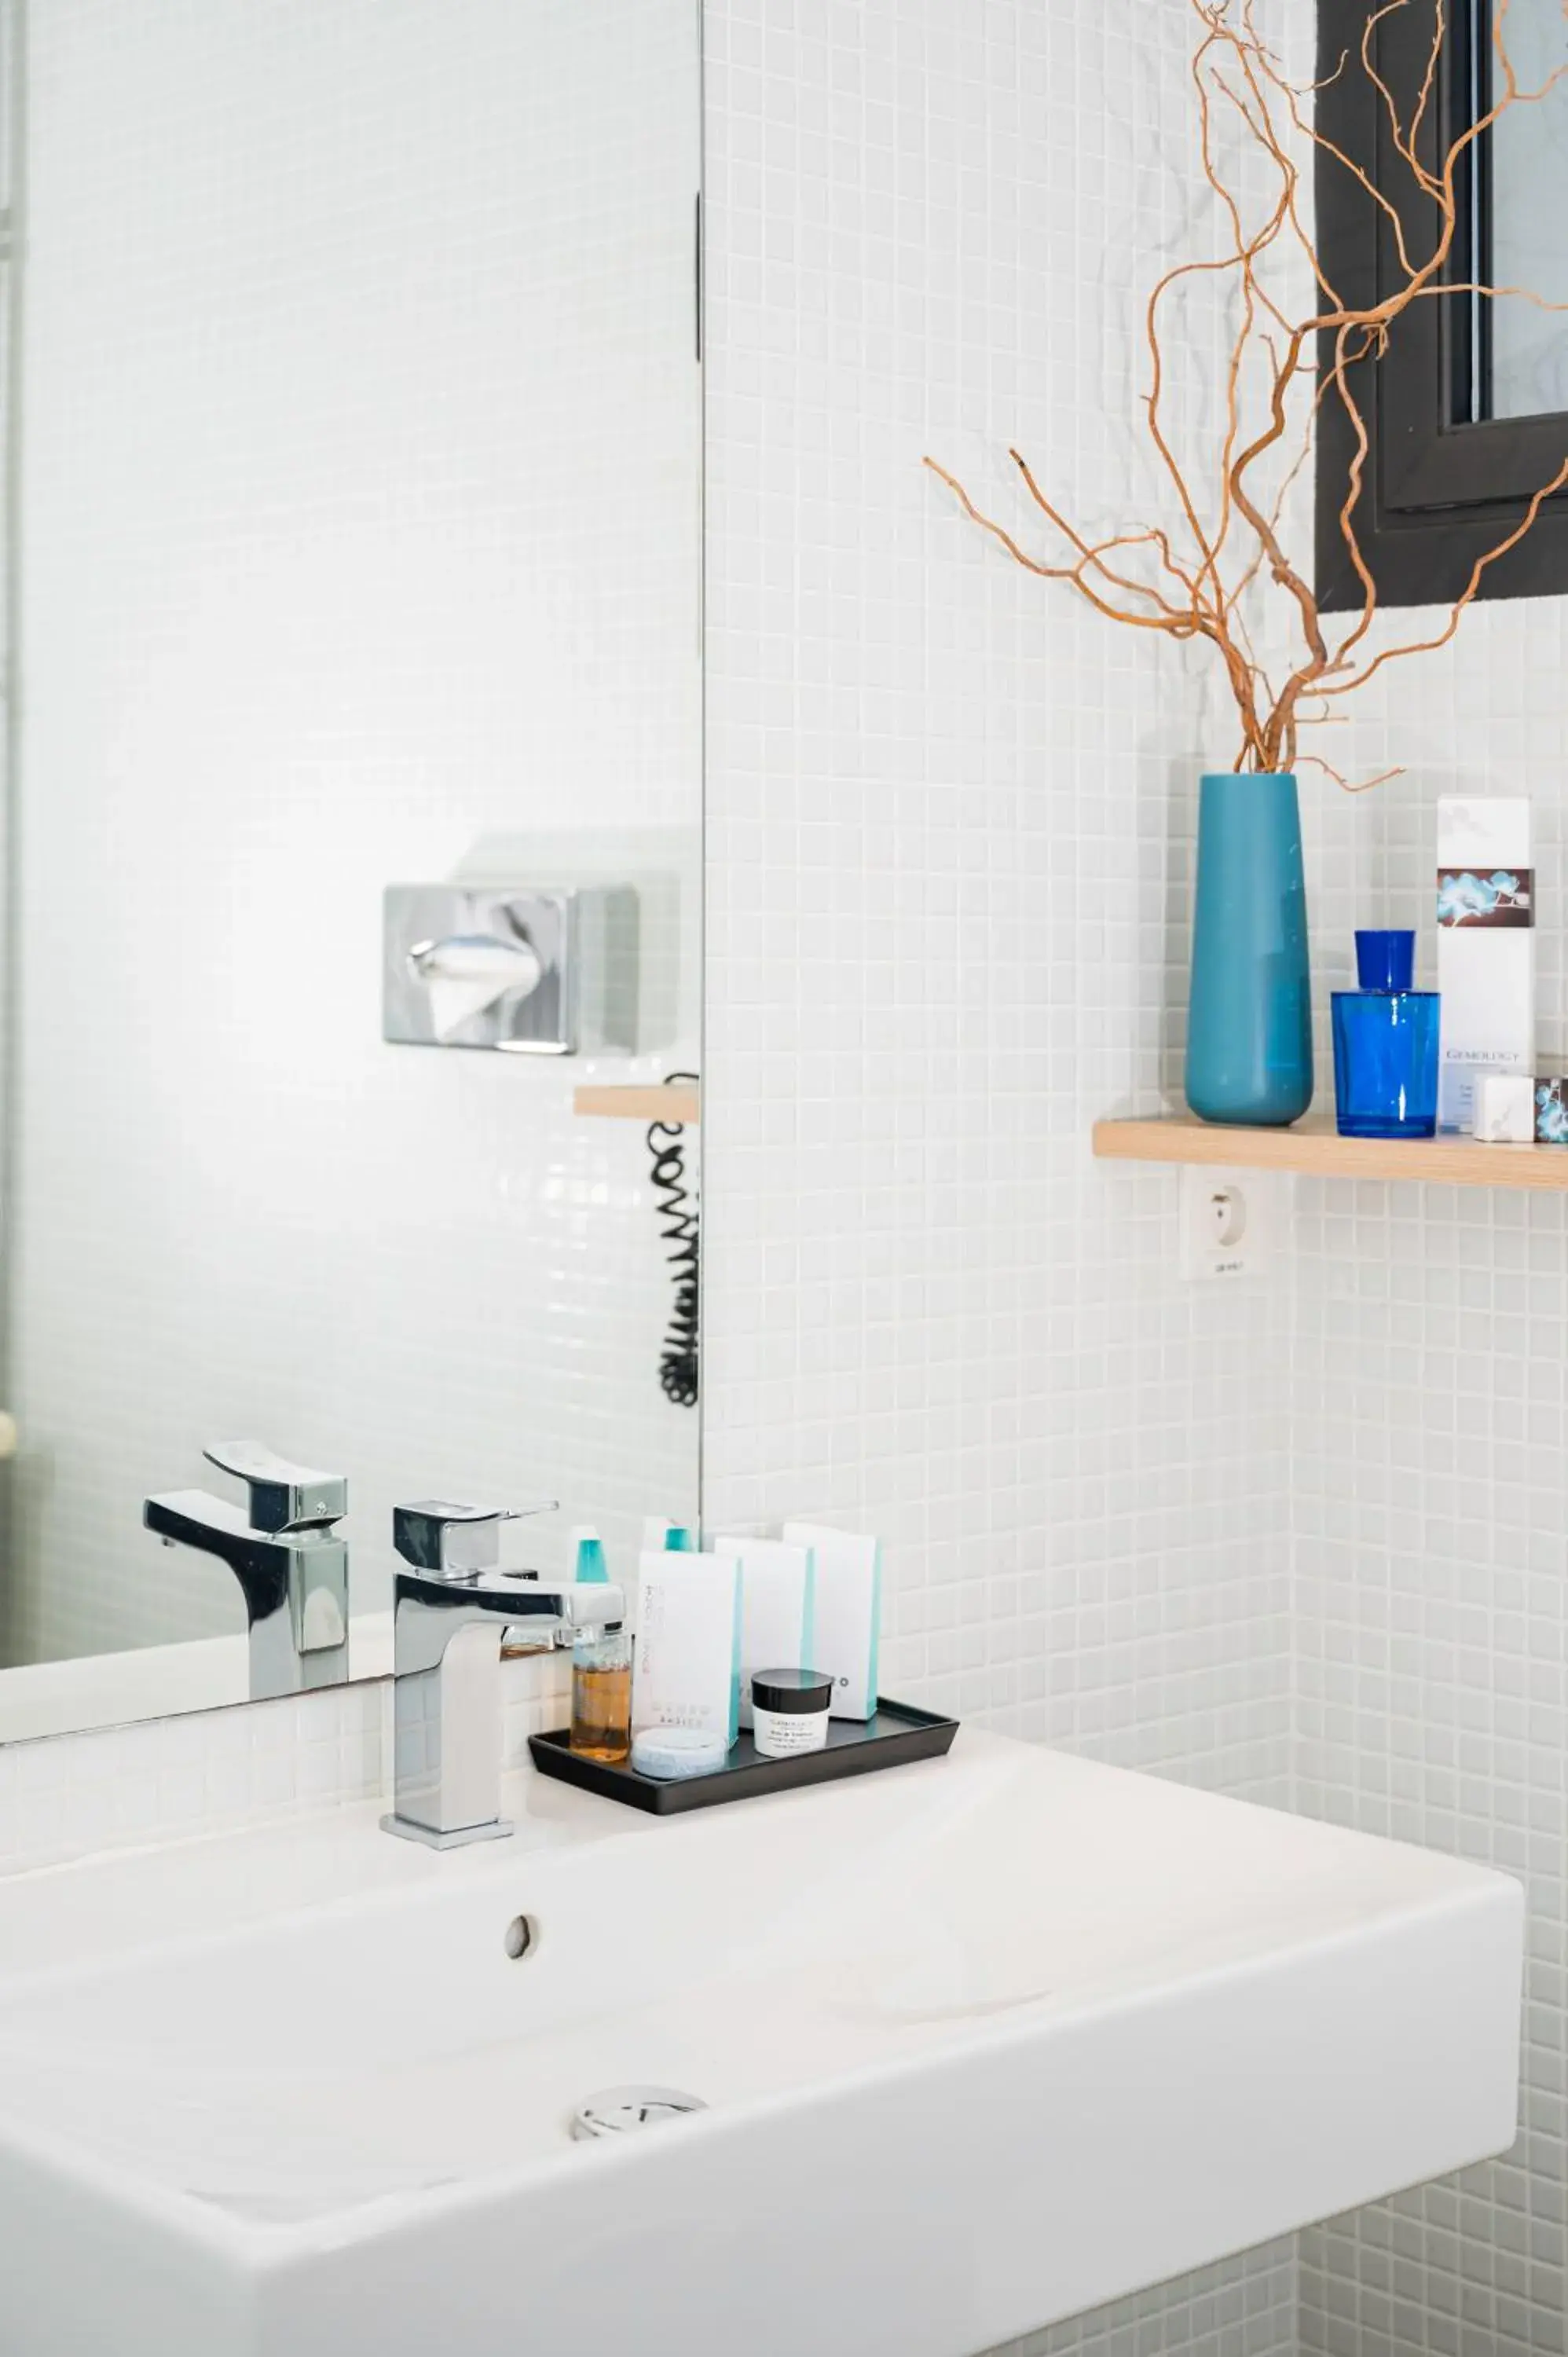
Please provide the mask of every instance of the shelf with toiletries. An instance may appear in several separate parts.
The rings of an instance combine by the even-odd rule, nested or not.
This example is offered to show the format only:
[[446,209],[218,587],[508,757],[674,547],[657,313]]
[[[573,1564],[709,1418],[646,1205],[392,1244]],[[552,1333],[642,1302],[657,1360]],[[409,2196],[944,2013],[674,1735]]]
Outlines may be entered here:
[[[1356,931],[1357,989],[1332,993],[1336,1114],[1273,1126],[1204,1118],[1191,1113],[1098,1121],[1092,1134],[1097,1158],[1292,1171],[1328,1178],[1410,1180],[1550,1192],[1568,1191],[1568,1079],[1541,1074],[1535,1050],[1535,880],[1530,801],[1463,795],[1439,799],[1436,827],[1437,990],[1415,988],[1416,936],[1412,930]],[[1277,960],[1265,955],[1231,1055],[1267,1072],[1283,1039],[1297,1031],[1311,1044],[1302,1010],[1305,976],[1282,998]],[[1233,1103],[1240,1095],[1222,1071],[1219,1095]]]

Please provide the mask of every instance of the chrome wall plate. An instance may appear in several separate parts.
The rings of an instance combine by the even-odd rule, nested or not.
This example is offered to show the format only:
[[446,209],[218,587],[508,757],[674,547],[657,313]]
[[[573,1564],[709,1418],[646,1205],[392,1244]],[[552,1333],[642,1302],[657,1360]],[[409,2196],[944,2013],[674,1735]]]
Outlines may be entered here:
[[389,886],[384,895],[383,1035],[389,1042],[546,1055],[636,1050],[638,900],[627,887],[555,888],[451,884]]

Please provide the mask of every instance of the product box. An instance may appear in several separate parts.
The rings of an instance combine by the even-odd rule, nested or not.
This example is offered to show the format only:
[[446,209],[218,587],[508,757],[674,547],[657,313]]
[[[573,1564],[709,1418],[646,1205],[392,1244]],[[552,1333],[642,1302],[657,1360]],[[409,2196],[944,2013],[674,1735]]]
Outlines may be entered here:
[[1539,1079],[1534,1085],[1534,1140],[1540,1145],[1568,1146],[1568,1078]]
[[712,1542],[714,1555],[741,1564],[743,1587],[739,1723],[744,1729],[752,1726],[751,1682],[759,1670],[813,1668],[815,1565],[812,1550],[808,1546],[742,1534],[724,1534]]
[[632,1713],[633,1732],[651,1727],[682,1727],[723,1736],[729,1746],[736,1740],[743,1617],[743,1577],[740,1563],[709,1554],[644,1549],[639,1556]]
[[834,1677],[832,1717],[864,1721],[875,1715],[877,1698],[881,1589],[880,1544],[875,1538],[802,1523],[785,1523],[782,1536],[787,1543],[811,1550],[815,1564],[813,1661],[810,1665]]
[[1535,899],[1530,806],[1528,799],[1456,796],[1439,799],[1437,824],[1438,986],[1441,996],[1438,1122],[1441,1129],[1472,1132],[1477,1112],[1477,1081],[1485,1072],[1533,1075],[1535,1047]]
[[1530,1077],[1486,1073],[1477,1078],[1474,1135],[1479,1142],[1568,1146],[1568,1077]]
[[1537,1082],[1527,1075],[1489,1073],[1479,1074],[1475,1082],[1475,1109],[1473,1134],[1478,1142],[1495,1144],[1530,1144],[1537,1135]]

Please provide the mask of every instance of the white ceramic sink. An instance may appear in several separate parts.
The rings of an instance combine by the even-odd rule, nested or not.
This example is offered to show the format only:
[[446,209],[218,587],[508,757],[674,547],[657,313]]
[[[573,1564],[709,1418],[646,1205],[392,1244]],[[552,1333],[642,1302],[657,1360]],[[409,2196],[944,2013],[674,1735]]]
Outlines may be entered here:
[[[962,1735],[949,1760],[663,1823],[521,1778],[516,1840],[441,1857],[383,1837],[370,1809],[0,1883],[0,2345],[9,2357],[535,2357],[584,2345],[667,2357],[808,2349],[843,2357],[964,2357],[1062,2316],[1509,2146],[1515,2132],[1521,1894],[1509,1879],[1436,1857],[990,1738]],[[673,2085],[712,2108],[610,2143],[573,2143],[566,2126],[578,2101],[625,2082]],[[520,1911],[538,1927],[530,1954],[511,1962],[505,1934]]]

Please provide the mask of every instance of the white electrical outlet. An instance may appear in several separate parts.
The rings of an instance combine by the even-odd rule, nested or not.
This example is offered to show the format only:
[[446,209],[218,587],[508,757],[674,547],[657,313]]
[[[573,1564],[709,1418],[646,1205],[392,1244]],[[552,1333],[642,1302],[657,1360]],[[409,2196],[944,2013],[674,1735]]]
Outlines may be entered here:
[[1185,1165],[1180,1171],[1180,1267],[1183,1277],[1190,1281],[1226,1280],[1260,1274],[1271,1266],[1277,1254],[1285,1181],[1280,1175]]

